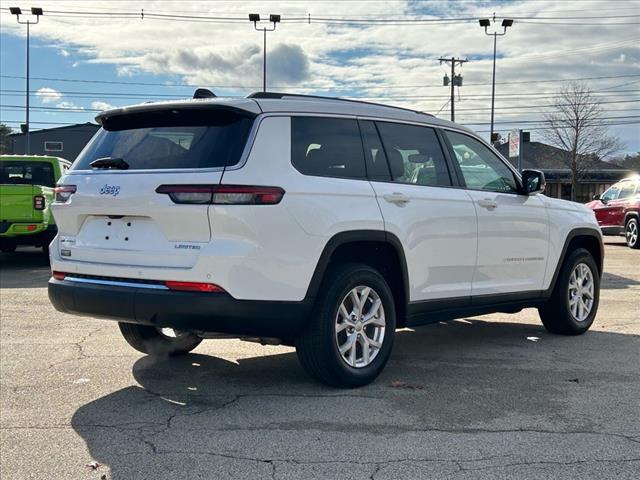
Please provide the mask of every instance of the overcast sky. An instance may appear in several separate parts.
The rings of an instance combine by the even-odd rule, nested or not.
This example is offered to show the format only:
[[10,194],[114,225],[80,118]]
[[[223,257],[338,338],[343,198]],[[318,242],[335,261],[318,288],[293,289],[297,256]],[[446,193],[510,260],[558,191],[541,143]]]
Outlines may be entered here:
[[[8,13],[9,3],[22,7],[41,6],[45,13],[39,24],[31,27],[32,129],[93,120],[97,110],[155,99],[190,96],[194,86],[208,86],[219,94],[243,95],[262,88],[262,35],[245,19],[248,13],[281,14],[284,21],[268,37],[268,81],[270,90],[355,97],[419,109],[449,119],[449,89],[442,85],[442,76],[450,70],[436,60],[441,56],[468,58],[462,69],[463,87],[456,92],[456,120],[488,137],[490,106],[493,37],[486,36],[476,20],[495,13],[498,25],[504,18],[515,18],[514,24],[498,42],[496,101],[496,130],[504,134],[514,126],[532,130],[533,140],[540,138],[542,114],[550,98],[569,79],[582,78],[600,100],[611,132],[626,142],[625,152],[640,152],[640,1],[524,1],[504,2],[472,1],[211,2],[197,1],[37,1],[28,4],[6,0],[0,11],[1,69],[0,120],[17,128],[24,118],[25,28]],[[455,19],[451,21],[380,24],[381,19],[418,19]],[[368,20],[360,23],[321,22],[321,18]],[[202,17],[238,17],[238,22],[203,20]],[[170,19],[151,15],[178,14],[201,18]],[[70,12],[88,12],[100,15],[76,14]]]

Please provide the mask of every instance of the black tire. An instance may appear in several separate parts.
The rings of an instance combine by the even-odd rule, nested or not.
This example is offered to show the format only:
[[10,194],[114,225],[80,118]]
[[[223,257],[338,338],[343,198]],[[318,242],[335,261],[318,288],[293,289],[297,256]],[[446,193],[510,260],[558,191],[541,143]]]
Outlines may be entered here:
[[[333,386],[347,388],[363,386],[371,382],[381,373],[389,358],[392,348],[396,324],[395,307],[392,293],[384,278],[377,271],[366,265],[353,263],[331,268],[325,276],[315,307],[315,311],[305,331],[296,341],[296,349],[298,357],[303,367],[312,377],[321,382]],[[360,286],[371,287],[378,296],[384,309],[385,325],[381,345],[375,356],[368,365],[356,368],[347,364],[338,350],[336,327],[336,318],[341,304],[351,290]],[[360,355],[364,355],[362,344],[360,344]]]
[[[628,246],[633,249],[640,249],[640,226],[637,218],[631,217],[625,225],[625,239]],[[634,232],[635,234],[635,240],[634,237]]]
[[119,327],[122,334],[127,343],[138,351],[147,354],[157,356],[171,356],[187,354],[198,346],[203,339],[191,333],[180,333],[176,332],[177,336],[173,337],[165,335],[158,329],[151,326],[119,322]]
[[[579,248],[569,254],[564,263],[556,282],[553,293],[547,303],[539,309],[539,314],[543,324],[549,332],[564,335],[578,335],[587,331],[593,323],[598,310],[600,287],[600,277],[597,265],[592,255],[585,249]],[[579,264],[585,265],[590,270],[593,280],[593,302],[589,313],[584,320],[579,321],[571,311],[569,300],[569,286],[571,275]]]

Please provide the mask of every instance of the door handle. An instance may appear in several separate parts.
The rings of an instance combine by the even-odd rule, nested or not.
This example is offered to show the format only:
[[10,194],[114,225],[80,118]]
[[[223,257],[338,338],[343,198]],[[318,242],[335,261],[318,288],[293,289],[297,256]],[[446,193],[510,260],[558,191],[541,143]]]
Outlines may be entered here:
[[409,197],[408,197],[403,194],[398,192],[395,192],[391,194],[387,194],[383,195],[383,197],[387,202],[396,204],[400,205],[404,205],[410,201]]
[[477,202],[480,206],[489,210],[493,210],[493,209],[497,208],[498,204],[494,201],[489,199],[482,199]]

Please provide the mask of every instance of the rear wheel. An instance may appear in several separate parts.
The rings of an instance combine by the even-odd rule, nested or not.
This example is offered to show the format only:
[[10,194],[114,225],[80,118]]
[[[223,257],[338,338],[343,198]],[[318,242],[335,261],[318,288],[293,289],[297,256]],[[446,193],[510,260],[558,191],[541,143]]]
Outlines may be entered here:
[[119,322],[119,327],[123,336],[129,345],[140,352],[151,355],[164,356],[170,356],[186,354],[197,347],[201,343],[202,339],[194,334],[187,332],[183,332],[169,328],[157,328],[151,326]]
[[585,249],[580,248],[572,252],[565,261],[552,294],[546,305],[539,309],[540,317],[545,328],[552,333],[567,335],[577,335],[586,332],[590,327],[596,315],[599,301],[600,277],[595,261],[590,253]]
[[391,352],[396,324],[394,303],[391,291],[385,280],[376,270],[361,264],[348,264],[330,270],[325,278],[317,304],[317,309],[307,329],[296,341],[297,355],[302,365],[311,376],[324,383],[340,387],[356,387],[368,384],[378,376],[387,362]]
[[640,231],[638,219],[634,218],[630,218],[627,222],[625,226],[625,236],[627,245],[631,248],[636,249],[640,249],[640,236],[639,231]]

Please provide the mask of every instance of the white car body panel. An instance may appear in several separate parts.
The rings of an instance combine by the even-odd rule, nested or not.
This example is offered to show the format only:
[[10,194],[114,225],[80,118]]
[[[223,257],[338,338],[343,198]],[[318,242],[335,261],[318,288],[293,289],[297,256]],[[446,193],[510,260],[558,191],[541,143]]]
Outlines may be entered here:
[[[325,246],[338,233],[363,230],[393,233],[402,243],[407,263],[410,303],[469,296],[546,290],[550,285],[567,235],[574,228],[587,228],[599,231],[593,212],[579,205],[535,195],[525,196],[447,188],[302,175],[291,163],[290,115],[301,115],[380,118],[467,130],[425,115],[382,107],[323,101],[275,100],[212,100],[198,101],[192,109],[217,103],[259,113],[240,163],[223,169],[140,171],[72,171],[59,182],[78,186],[69,203],[52,205],[59,232],[50,249],[52,270],[118,278],[207,282],[221,286],[236,300],[303,301]],[[154,192],[162,184],[219,184],[282,187],[286,193],[278,205],[175,205],[168,196]],[[385,196],[398,192],[410,199],[404,206],[386,201]],[[492,200],[498,205],[492,211],[478,205],[478,200]],[[100,193],[104,186],[118,186],[117,195]],[[164,102],[151,108],[167,108]],[[130,110],[149,108],[143,104]]]
[[[395,235],[401,242],[404,248],[409,278],[409,300],[413,302],[445,298],[470,296],[473,275],[476,265],[477,231],[477,219],[472,201],[464,190],[455,188],[432,187],[385,182],[372,182],[385,222],[385,229]],[[406,203],[394,203],[393,198],[394,194],[401,194],[407,199]]]

